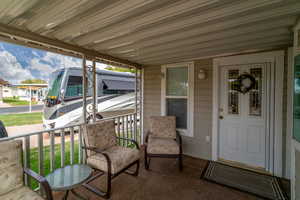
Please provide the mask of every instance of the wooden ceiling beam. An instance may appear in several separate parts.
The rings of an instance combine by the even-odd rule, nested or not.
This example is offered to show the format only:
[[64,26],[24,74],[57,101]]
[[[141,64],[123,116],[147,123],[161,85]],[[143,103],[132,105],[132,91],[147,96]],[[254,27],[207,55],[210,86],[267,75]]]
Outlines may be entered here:
[[128,66],[129,67],[136,67],[141,69],[142,65],[128,60],[119,58],[105,54],[92,50],[80,47],[80,46],[73,45],[59,40],[48,38],[32,32],[26,31],[19,29],[3,24],[0,23],[0,34],[5,35],[3,36],[8,36],[8,38],[14,38],[18,40],[23,40],[27,42],[30,42],[38,44],[47,48],[51,51],[51,48],[55,48],[61,50],[61,51],[65,51],[77,57],[81,55],[81,56],[85,55],[88,59],[94,59],[100,62],[101,62],[122,67]]

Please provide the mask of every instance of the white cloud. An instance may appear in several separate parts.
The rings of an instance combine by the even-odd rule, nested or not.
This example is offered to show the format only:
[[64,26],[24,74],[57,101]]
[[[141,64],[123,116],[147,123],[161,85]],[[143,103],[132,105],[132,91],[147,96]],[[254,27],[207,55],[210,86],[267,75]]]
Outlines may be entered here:
[[64,68],[77,67],[81,67],[81,63],[80,59],[75,58],[58,54],[53,53],[51,52],[47,52],[45,56],[41,58],[43,60],[49,63],[52,63],[50,64],[56,68],[54,69]]
[[42,60],[35,58],[31,60],[30,63],[30,69],[33,70],[37,70],[41,72],[48,73],[50,73],[54,71],[56,69],[51,66],[51,65],[39,62]]
[[38,78],[48,81],[50,74],[56,70],[62,68],[77,67],[81,67],[81,64],[80,59],[78,59],[71,57],[53,53],[51,52],[46,52],[46,54],[42,57],[35,58],[31,59],[29,66],[29,68],[32,72],[39,73]]
[[[81,59],[76,58],[62,55],[50,52],[45,52],[44,56],[40,55],[33,50],[32,51],[34,58],[29,58],[28,62],[28,66],[22,66],[14,55],[4,49],[0,43],[0,78],[8,81],[11,83],[18,83],[23,80],[29,79],[36,78],[42,79],[48,81],[50,74],[56,70],[63,68],[77,67],[82,68],[82,63]],[[99,69],[104,69],[108,66],[105,64],[96,62],[96,67]],[[87,61],[87,65],[92,65],[91,61]]]
[[0,51],[0,78],[1,78],[10,82],[11,83],[19,83],[20,81],[33,78],[33,77],[30,71],[26,69],[25,70],[17,60],[15,56],[6,51]]

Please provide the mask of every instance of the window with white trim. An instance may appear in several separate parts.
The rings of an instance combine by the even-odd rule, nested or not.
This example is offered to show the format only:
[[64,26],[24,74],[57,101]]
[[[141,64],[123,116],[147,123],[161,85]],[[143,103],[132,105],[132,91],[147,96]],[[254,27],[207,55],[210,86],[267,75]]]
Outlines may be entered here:
[[184,63],[165,65],[162,66],[162,85],[161,89],[162,97],[161,104],[162,102],[161,109],[162,107],[161,114],[163,115],[172,116],[176,116],[176,126],[178,131],[183,135],[193,137],[193,92],[194,84],[193,86],[194,78],[194,67],[193,63],[189,62],[190,63]]

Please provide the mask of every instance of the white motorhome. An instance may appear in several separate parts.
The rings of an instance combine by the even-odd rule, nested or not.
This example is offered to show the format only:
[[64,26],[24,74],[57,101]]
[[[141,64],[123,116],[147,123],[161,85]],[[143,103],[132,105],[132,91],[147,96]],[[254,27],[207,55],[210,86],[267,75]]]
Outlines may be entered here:
[[[82,109],[83,102],[82,97],[83,93],[82,80],[82,68],[67,68],[65,69],[58,70],[52,73],[49,84],[49,90],[45,102],[43,114],[43,124],[46,129],[56,128],[78,123],[83,122]],[[135,97],[134,93],[135,85],[135,78],[134,74],[125,72],[116,72],[104,70],[97,70],[96,83],[97,81],[97,92],[98,112],[97,116],[101,118],[105,117],[133,112],[134,111]],[[87,109],[91,109],[92,97],[92,93],[91,89],[88,89]]]

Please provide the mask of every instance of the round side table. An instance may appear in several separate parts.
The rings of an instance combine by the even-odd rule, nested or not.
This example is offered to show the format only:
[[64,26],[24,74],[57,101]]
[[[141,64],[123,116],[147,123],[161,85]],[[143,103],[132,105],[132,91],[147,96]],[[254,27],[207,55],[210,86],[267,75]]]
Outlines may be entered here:
[[71,192],[77,197],[80,199],[86,199],[73,190],[80,186],[86,181],[88,180],[92,173],[92,169],[87,165],[81,164],[76,164],[74,165],[69,165],[62,168],[59,168],[55,170],[51,173],[46,176],[46,178],[52,190],[59,191],[66,191],[64,196],[63,199],[66,200],[68,197],[69,192]]

